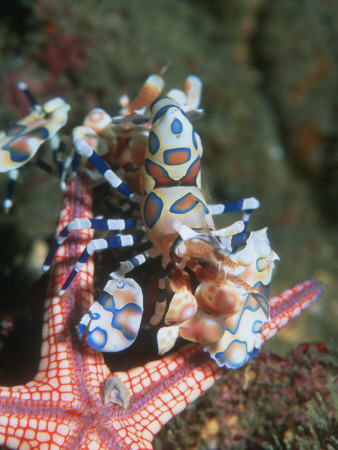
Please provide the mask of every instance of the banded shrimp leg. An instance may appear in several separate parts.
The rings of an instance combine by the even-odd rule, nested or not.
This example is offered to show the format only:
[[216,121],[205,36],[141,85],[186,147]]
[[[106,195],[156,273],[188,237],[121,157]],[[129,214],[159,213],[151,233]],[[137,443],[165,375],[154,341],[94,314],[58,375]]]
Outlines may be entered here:
[[254,197],[248,197],[240,200],[218,204],[208,204],[207,206],[210,212],[213,216],[226,214],[234,212],[243,212],[243,216],[241,221],[236,222],[228,227],[211,233],[215,236],[218,236],[221,240],[223,245],[232,252],[245,244],[250,234],[247,230],[247,227],[251,216],[254,211],[259,208],[260,204],[258,200]]
[[[114,352],[129,347],[137,336],[143,312],[143,295],[140,286],[132,279],[113,280],[106,286],[107,290],[100,297],[90,308],[86,317],[87,323],[81,327],[82,336],[85,332],[88,343],[97,350]],[[135,219],[75,219],[63,229],[57,238],[45,262],[44,269],[47,270],[56,251],[73,230],[89,228],[98,230],[108,230],[119,232],[129,229],[136,229],[135,234],[119,234],[114,236],[92,240],[83,251],[76,264],[61,289],[60,295],[62,295],[93,252],[108,248],[131,246],[148,241],[142,226],[142,221]],[[135,194],[95,152],[85,141],[75,141],[76,149],[90,160],[111,186],[134,203],[139,204],[141,196]]]

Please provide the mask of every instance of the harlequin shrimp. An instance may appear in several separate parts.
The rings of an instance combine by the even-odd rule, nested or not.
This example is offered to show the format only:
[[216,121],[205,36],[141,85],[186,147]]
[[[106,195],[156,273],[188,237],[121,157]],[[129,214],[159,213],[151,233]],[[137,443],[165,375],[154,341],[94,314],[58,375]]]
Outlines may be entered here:
[[[110,121],[118,130],[116,136],[117,140],[126,133],[139,137],[137,126],[142,125],[142,135],[147,134],[147,148],[139,147],[138,162],[141,167],[140,192],[135,192],[103,160],[88,142],[88,131],[78,130],[74,133],[74,143],[77,153],[86,157],[103,176],[112,187],[140,209],[141,219],[75,219],[60,233],[47,258],[44,268],[48,269],[55,252],[74,229],[91,228],[115,231],[114,236],[94,240],[86,247],[62,288],[60,295],[66,290],[92,252],[108,248],[133,246],[146,241],[151,247],[128,260],[121,262],[117,270],[110,274],[110,278],[100,295],[80,322],[79,333],[91,346],[100,351],[111,352],[120,351],[130,346],[136,338],[140,327],[143,309],[143,296],[141,288],[134,279],[126,277],[134,268],[153,258],[159,258],[161,262],[158,297],[154,314],[150,320],[150,326],[158,326],[164,317],[164,325],[158,331],[158,347],[160,355],[171,349],[178,337],[200,343],[219,365],[234,368],[242,366],[260,348],[262,327],[269,319],[269,305],[266,297],[277,255],[271,250],[265,229],[249,233],[247,227],[250,216],[260,203],[253,197],[225,204],[208,204],[201,191],[201,170],[202,142],[189,120],[200,113],[199,107],[201,83],[197,77],[188,77],[185,89],[171,91],[164,97],[156,95],[149,107],[143,99],[139,109],[133,107]],[[213,216],[235,211],[243,212],[243,219],[221,230],[215,228]],[[166,273],[173,295],[168,308],[166,302]],[[108,119],[96,135],[108,132]],[[130,234],[123,234],[128,230],[135,230]],[[197,287],[192,289],[192,280]]]
[[[5,212],[9,211],[13,203],[12,198],[15,183],[18,177],[18,169],[30,161],[35,155],[42,144],[48,140],[56,136],[56,134],[66,123],[70,106],[60,98],[55,98],[48,101],[40,106],[33,95],[29,90],[24,82],[20,82],[17,87],[23,91],[32,105],[32,109],[29,115],[19,120],[7,127],[5,131],[0,131],[0,172],[9,172],[9,182],[6,197],[4,201],[4,208]],[[54,145],[55,159],[57,159],[56,152],[58,145]]]

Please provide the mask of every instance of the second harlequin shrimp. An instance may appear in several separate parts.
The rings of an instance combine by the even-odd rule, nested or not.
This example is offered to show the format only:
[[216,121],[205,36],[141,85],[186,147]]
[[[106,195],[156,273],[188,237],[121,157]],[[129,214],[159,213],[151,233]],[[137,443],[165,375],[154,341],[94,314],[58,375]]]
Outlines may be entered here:
[[9,172],[9,183],[6,197],[4,203],[4,209],[7,213],[12,206],[12,200],[14,185],[18,177],[18,169],[30,161],[35,155],[42,144],[48,140],[52,139],[61,128],[65,125],[70,107],[62,98],[55,98],[48,101],[40,106],[32,94],[28,89],[25,83],[21,82],[18,86],[26,95],[32,105],[32,109],[30,114],[7,127],[5,131],[0,132],[0,172]]

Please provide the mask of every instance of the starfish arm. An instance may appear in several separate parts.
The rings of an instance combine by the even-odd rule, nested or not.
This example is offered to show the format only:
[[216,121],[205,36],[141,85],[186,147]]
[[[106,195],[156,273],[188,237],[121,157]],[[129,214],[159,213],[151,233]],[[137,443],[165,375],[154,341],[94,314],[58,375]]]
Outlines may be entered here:
[[262,332],[262,337],[263,341],[271,338],[293,318],[300,314],[322,295],[322,285],[315,280],[307,280],[289,289],[284,291],[276,297],[271,298],[269,302],[271,318],[272,320],[264,325]]
[[[150,435],[154,435],[175,415],[184,410],[187,406],[211,387],[215,381],[226,373],[227,369],[219,367],[202,349],[200,345],[190,344],[164,358],[133,369],[128,372],[118,372],[120,377],[133,395],[131,406],[127,419],[128,427],[134,427],[134,433],[137,434],[136,423],[142,425],[144,429],[139,433],[143,439],[153,439]],[[270,302],[272,320],[264,325],[262,333],[262,340],[264,341],[272,337],[294,317],[300,313],[321,296],[322,289],[319,283],[314,280],[308,280],[272,298]]]
[[178,414],[183,410],[193,401],[209,389],[216,380],[224,371],[217,366],[202,349],[200,345],[189,344],[177,352],[171,354],[160,360],[151,362],[142,367],[136,367],[127,372],[116,372],[123,382],[133,394],[125,419],[128,424],[128,429],[139,435],[142,440],[151,442],[154,436],[174,415]]

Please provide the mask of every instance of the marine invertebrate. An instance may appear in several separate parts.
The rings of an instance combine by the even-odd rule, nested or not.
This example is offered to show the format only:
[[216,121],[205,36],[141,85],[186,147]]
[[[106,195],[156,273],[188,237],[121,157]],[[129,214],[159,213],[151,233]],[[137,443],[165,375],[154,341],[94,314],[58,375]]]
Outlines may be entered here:
[[[101,353],[94,350],[84,341],[79,341],[74,325],[93,300],[93,262],[90,257],[72,285],[61,298],[58,293],[70,270],[74,253],[78,256],[92,237],[92,230],[80,230],[75,232],[57,252],[51,272],[44,319],[40,366],[36,377],[26,385],[0,388],[0,443],[8,448],[95,449],[128,448],[135,449],[152,448],[151,442],[154,436],[166,422],[209,388],[227,370],[221,368],[196,344],[191,344],[157,361],[150,362],[141,367],[135,367],[126,372],[117,371],[112,374],[105,364]],[[321,294],[321,286],[311,279],[271,300],[271,323],[263,325],[262,340],[268,339],[294,316],[298,314]],[[59,231],[78,214],[87,219],[91,217],[91,199],[86,182],[78,177],[69,183],[60,217]]]
[[32,159],[42,144],[54,136],[65,125],[70,107],[63,99],[59,98],[51,99],[40,106],[24,82],[20,82],[18,86],[26,95],[32,106],[32,110],[28,116],[19,120],[7,127],[5,131],[0,132],[0,172],[9,172],[9,184],[7,194],[4,203],[4,209],[7,213],[12,206],[12,200],[14,185],[18,176],[18,169]]
[[[156,311],[150,322],[157,325],[165,313],[164,278],[166,268],[175,273],[170,278],[174,294],[165,318],[166,327],[161,328],[158,333],[159,353],[164,353],[172,347],[179,335],[193,342],[200,342],[219,365],[235,368],[245,364],[260,347],[262,326],[269,318],[269,307],[266,295],[277,255],[271,250],[265,230],[248,233],[246,228],[252,211],[258,207],[258,201],[254,198],[218,205],[208,204],[202,195],[200,170],[202,151],[201,140],[189,120],[198,110],[202,84],[197,77],[188,77],[185,91],[170,91],[167,97],[158,97],[147,107],[155,94],[162,89],[161,78],[152,75],[146,82],[132,108],[127,108],[127,113],[112,119],[112,124],[123,128],[114,130],[117,142],[123,138],[126,130],[138,137],[143,136],[137,128],[141,123],[149,132],[147,149],[142,152],[138,147],[138,159],[142,162],[141,194],[130,189],[88,143],[89,130],[82,127],[74,132],[74,142],[77,152],[87,157],[114,189],[140,207],[142,222],[130,219],[117,220],[95,219],[88,221],[75,220],[60,233],[46,261],[45,268],[48,268],[54,253],[73,229],[89,228],[110,230],[116,232],[135,229],[132,234],[122,234],[93,240],[84,251],[60,292],[66,290],[92,252],[103,249],[130,246],[145,242],[153,245],[138,255],[120,263],[119,268],[110,274],[111,279],[106,285],[101,295],[81,321],[79,331],[95,349],[103,351],[120,351],[132,344],[137,336],[142,314],[142,291],[134,280],[124,276],[151,258],[160,258],[162,269],[162,279]],[[243,211],[243,220],[216,231],[212,216],[233,211]],[[199,284],[194,295],[190,287],[190,277],[184,269],[189,269],[196,277]],[[109,121],[104,113],[96,112],[104,126],[99,128],[99,132],[109,130]],[[135,108],[142,105],[142,111]]]

